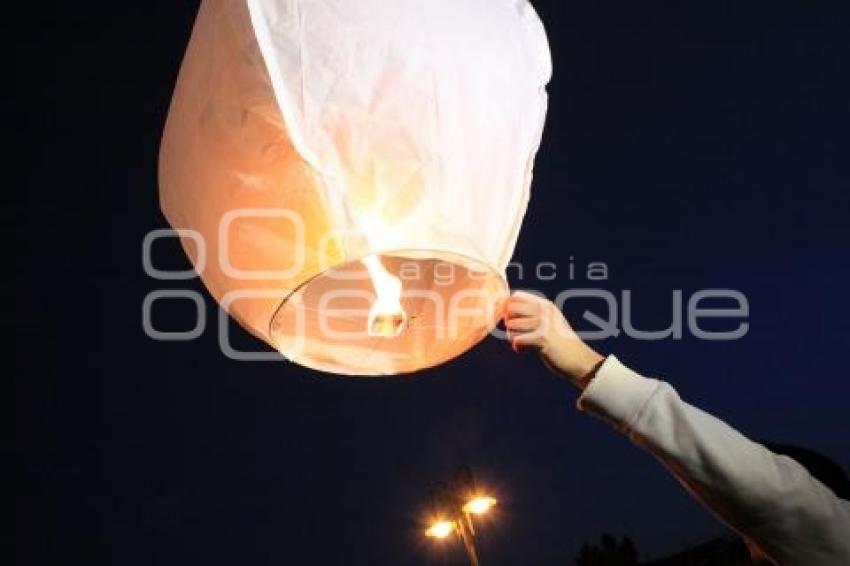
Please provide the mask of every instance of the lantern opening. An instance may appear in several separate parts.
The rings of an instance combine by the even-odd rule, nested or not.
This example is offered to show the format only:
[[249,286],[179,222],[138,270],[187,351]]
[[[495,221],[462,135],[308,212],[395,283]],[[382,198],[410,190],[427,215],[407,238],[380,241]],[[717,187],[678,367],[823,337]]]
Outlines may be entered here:
[[[496,326],[501,314],[501,305],[508,292],[507,284],[501,272],[475,259],[439,250],[395,250],[369,254],[322,271],[291,292],[280,304],[273,315],[268,332],[271,342],[286,358],[311,368],[343,375],[390,375],[411,372],[434,366],[454,358],[480,341]],[[379,300],[375,285],[387,285],[392,292],[383,296],[394,300]]]
[[367,329],[371,336],[388,337],[398,336],[406,326],[407,320],[407,314],[401,305],[401,299],[403,287],[401,280],[388,272],[377,255],[371,255],[364,258],[363,262],[367,267],[376,296],[369,313]]

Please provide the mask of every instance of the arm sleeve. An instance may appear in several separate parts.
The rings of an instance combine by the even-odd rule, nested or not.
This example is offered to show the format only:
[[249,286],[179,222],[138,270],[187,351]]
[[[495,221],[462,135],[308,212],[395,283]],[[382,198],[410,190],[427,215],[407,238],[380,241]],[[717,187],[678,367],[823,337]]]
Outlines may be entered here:
[[655,455],[690,493],[719,518],[778,564],[804,564],[808,566],[850,564],[850,502],[840,499],[791,458],[774,454],[763,446],[748,439],[720,420],[682,401],[670,384],[640,376],[610,356],[602,365],[578,401],[579,408],[603,419],[625,434],[636,444]]

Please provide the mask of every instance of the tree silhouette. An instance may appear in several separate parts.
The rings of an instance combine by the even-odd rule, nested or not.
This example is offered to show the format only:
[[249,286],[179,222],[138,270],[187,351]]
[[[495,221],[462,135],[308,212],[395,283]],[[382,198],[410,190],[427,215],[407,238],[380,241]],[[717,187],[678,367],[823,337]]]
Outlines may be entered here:
[[618,540],[613,535],[606,533],[601,536],[599,544],[584,542],[581,547],[574,561],[575,566],[638,566],[638,552],[634,543],[629,537],[625,536]]

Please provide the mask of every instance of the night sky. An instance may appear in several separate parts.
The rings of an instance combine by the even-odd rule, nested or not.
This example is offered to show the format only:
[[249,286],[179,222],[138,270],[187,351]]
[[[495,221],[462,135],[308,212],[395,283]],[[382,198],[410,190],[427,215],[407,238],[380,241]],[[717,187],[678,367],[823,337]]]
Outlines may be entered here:
[[[222,356],[213,327],[192,343],[158,343],[145,336],[141,325],[142,300],[163,284],[145,276],[140,257],[145,233],[166,226],[157,198],[157,153],[168,104],[198,5],[197,1],[114,2],[100,12],[71,3],[41,3],[3,24],[15,73],[14,87],[3,94],[10,117],[5,134],[17,145],[4,194],[6,243],[25,256],[6,269],[5,333],[13,358],[4,373],[15,394],[10,486],[16,527],[2,535],[22,564],[209,565],[461,564],[458,544],[435,545],[421,535],[431,485],[466,463],[503,503],[482,531],[480,550],[483,564],[567,565],[582,542],[607,532],[631,535],[642,553],[659,556],[720,535],[725,530],[687,496],[658,463],[601,422],[576,412],[572,387],[551,377],[533,355],[516,355],[503,343],[491,338],[456,361],[415,375],[390,380],[329,377],[286,363],[239,363]],[[532,198],[514,259],[528,266],[547,260],[560,266],[554,282],[512,276],[512,286],[555,293],[591,285],[582,274],[589,261],[606,262],[611,275],[604,288],[633,291],[635,325],[651,330],[669,325],[673,289],[735,288],[750,299],[749,333],[739,341],[637,341],[624,336],[594,345],[646,373],[666,377],[687,399],[757,438],[805,445],[850,466],[850,387],[845,362],[850,343],[850,227],[850,2],[584,2],[534,1],[549,35],[554,65],[549,117],[536,164]],[[156,326],[177,331],[195,325],[192,304],[173,302],[156,309]],[[176,241],[158,243],[153,257],[161,269],[188,265]],[[216,322],[219,310],[197,279],[168,286],[205,292],[208,321]],[[262,349],[262,345],[232,324],[231,332],[242,349]],[[582,328],[580,307],[568,316]]]

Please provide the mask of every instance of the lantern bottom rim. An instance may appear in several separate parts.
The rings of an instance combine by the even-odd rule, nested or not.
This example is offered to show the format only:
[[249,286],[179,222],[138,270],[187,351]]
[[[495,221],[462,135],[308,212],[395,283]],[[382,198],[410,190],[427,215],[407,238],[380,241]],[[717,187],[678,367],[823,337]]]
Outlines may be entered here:
[[402,291],[400,302],[407,317],[406,327],[397,335],[376,336],[369,333],[369,310],[378,296],[363,257],[349,260],[321,272],[306,280],[281,301],[270,320],[269,335],[271,343],[289,360],[309,368],[338,375],[359,376],[381,376],[407,374],[445,363],[474,347],[494,329],[500,320],[503,303],[508,294],[508,286],[503,274],[483,261],[461,254],[440,250],[408,249],[376,252],[387,272],[401,281]]

